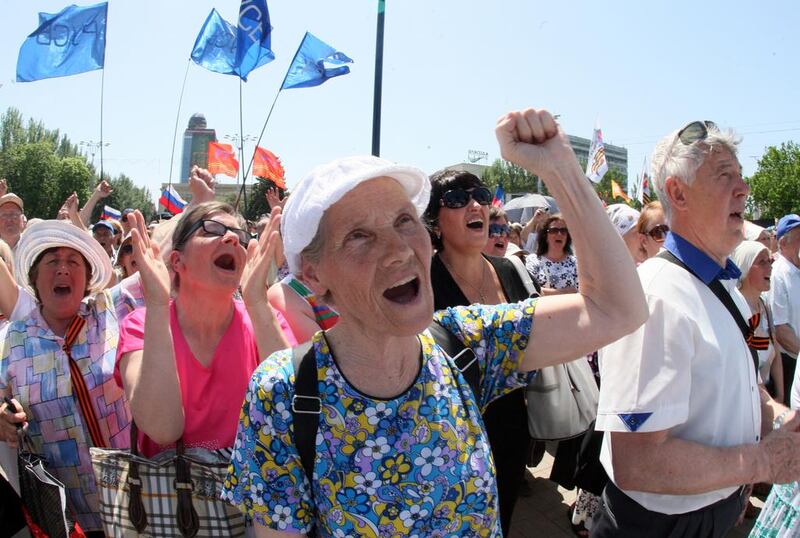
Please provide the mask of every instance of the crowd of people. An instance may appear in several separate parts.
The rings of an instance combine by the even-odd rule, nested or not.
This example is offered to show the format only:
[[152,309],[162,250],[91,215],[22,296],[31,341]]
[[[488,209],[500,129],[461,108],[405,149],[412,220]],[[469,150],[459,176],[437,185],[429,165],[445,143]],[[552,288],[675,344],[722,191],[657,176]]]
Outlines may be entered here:
[[[125,210],[120,220],[89,221],[95,205],[112,191],[103,180],[82,207],[72,194],[53,220],[26,219],[24,202],[0,180],[0,393],[0,463],[6,479],[14,483],[18,424],[24,426],[52,472],[66,487],[68,507],[88,536],[105,536],[89,447],[130,448],[132,423],[138,429],[138,452],[151,458],[181,445],[202,450],[230,449],[230,466],[219,496],[246,514],[255,536],[509,536],[527,468],[546,446],[529,434],[529,415],[560,412],[528,405],[525,391],[544,367],[588,361],[599,391],[595,423],[579,437],[546,444],[556,455],[553,480],[580,487],[569,519],[577,536],[725,536],[741,517],[755,516],[748,502],[753,487],[770,493],[752,532],[756,537],[800,535],[800,392],[794,367],[800,345],[800,216],[788,214],[769,230],[743,219],[747,189],[736,155],[738,138],[710,122],[693,122],[661,139],[652,156],[652,177],[659,200],[637,210],[621,203],[604,207],[580,168],[566,137],[548,111],[529,109],[504,114],[495,130],[502,157],[543,179],[556,205],[537,208],[526,222],[511,222],[480,178],[468,172],[445,170],[430,177],[419,169],[374,157],[345,157],[313,169],[286,198],[270,190],[270,214],[251,226],[229,205],[214,200],[214,179],[205,169],[191,169],[191,203],[174,219],[150,226],[139,211]],[[311,378],[314,424],[308,444],[300,441],[300,372]],[[574,479],[577,453],[601,478],[600,490]]]

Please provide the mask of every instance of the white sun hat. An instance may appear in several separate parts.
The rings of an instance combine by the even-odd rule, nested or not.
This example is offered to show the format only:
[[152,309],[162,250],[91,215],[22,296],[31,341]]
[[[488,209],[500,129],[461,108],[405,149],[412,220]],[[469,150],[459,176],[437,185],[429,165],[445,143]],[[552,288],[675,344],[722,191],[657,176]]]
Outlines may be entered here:
[[619,235],[623,236],[636,226],[640,215],[639,211],[625,204],[618,203],[610,205],[606,208],[607,213]]
[[403,186],[419,216],[426,210],[430,195],[430,184],[427,174],[417,168],[399,164],[374,156],[354,156],[336,160],[313,169],[291,193],[284,209],[281,225],[281,230],[285,255],[291,272],[297,275],[300,269],[300,253],[310,244],[317,232],[320,220],[326,210],[363,182],[380,177],[390,177],[396,180]]
[[88,287],[91,294],[104,289],[111,276],[113,271],[109,257],[100,244],[87,232],[64,220],[44,220],[28,226],[20,237],[15,253],[15,269],[18,282],[34,294],[33,283],[28,281],[28,274],[31,267],[37,259],[45,250],[56,247],[67,247],[78,251],[88,262],[91,268],[91,276]]

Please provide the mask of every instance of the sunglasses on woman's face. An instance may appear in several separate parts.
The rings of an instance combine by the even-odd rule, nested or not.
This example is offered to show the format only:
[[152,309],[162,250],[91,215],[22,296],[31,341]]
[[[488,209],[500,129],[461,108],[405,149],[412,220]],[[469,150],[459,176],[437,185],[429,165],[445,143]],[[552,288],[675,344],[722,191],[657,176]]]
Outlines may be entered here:
[[470,190],[460,189],[453,189],[445,192],[442,196],[441,205],[451,209],[457,209],[465,207],[469,202],[470,198],[474,200],[481,205],[488,205],[491,203],[493,196],[490,190],[484,187],[477,187]]
[[205,233],[210,235],[222,237],[229,231],[232,231],[236,236],[240,245],[246,249],[252,237],[250,233],[243,229],[227,226],[214,220],[207,219],[203,219],[192,225],[185,235],[188,239],[195,231],[202,227]]
[[489,236],[492,237],[509,236],[510,227],[506,224],[499,224],[493,223],[489,225]]
[[565,227],[550,227],[545,230],[549,234],[553,234],[568,235],[568,229]]
[[645,233],[657,242],[662,242],[665,240],[666,236],[669,231],[669,226],[665,224],[659,224]]

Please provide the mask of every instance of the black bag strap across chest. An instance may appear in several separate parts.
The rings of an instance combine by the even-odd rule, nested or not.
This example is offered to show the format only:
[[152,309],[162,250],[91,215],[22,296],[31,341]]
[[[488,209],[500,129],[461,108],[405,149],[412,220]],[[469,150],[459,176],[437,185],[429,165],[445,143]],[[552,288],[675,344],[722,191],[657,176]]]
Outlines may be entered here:
[[[316,356],[311,342],[309,341],[292,349],[292,363],[295,371],[294,394],[291,405],[295,444],[309,483],[313,485],[313,474],[316,451],[316,437],[319,425],[319,416],[321,412],[321,400],[319,396]],[[432,334],[435,341],[453,361],[473,391],[476,401],[480,401],[481,393],[481,370],[475,354],[439,323],[434,321],[428,328]]]
[[[749,325],[744,318],[733,300],[731,296],[721,283],[719,279],[715,279],[707,285],[710,289],[730,313],[740,330],[746,342],[750,342],[751,330]],[[656,256],[683,268],[701,281],[703,280],[683,262],[671,252],[667,250],[663,250]],[[759,362],[757,350],[748,344],[748,349],[751,354],[755,370],[757,376]]]

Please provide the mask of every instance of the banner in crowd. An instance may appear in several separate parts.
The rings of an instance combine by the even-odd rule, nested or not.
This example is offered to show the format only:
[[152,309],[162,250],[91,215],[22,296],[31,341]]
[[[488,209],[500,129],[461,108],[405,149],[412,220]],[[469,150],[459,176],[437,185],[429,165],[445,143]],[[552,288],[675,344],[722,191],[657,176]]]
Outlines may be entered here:
[[591,145],[589,152],[586,170],[586,177],[595,183],[599,183],[608,170],[608,166],[605,154],[601,129],[598,127],[594,129]]
[[122,215],[120,211],[108,205],[104,205],[103,212],[100,219],[110,219],[121,220]]
[[649,165],[645,156],[641,178],[641,183],[638,190],[638,201],[643,205],[651,202],[653,198],[652,196],[651,183],[649,172]]
[[104,68],[106,38],[107,2],[90,6],[80,6],[70,5],[57,14],[39,13],[39,27],[25,39],[19,51],[16,73],[16,82],[25,82],[72,75]]
[[274,60],[274,54],[271,49],[271,27],[266,0],[243,0],[240,9],[238,25],[234,26],[223,19],[216,9],[212,9],[197,37],[191,53],[191,59],[200,66],[213,72],[229,75],[236,75],[245,81],[252,70]]
[[176,215],[182,212],[185,207],[186,207],[187,203],[171,185],[163,191],[159,200],[159,204],[164,207],[165,210],[173,215]]
[[623,199],[626,203],[631,201],[630,197],[629,197],[615,180],[611,180],[611,192],[614,199],[618,197]]
[[253,159],[253,175],[259,178],[272,180],[279,189],[286,189],[285,180],[285,172],[279,158],[267,149],[260,147],[256,147]]
[[499,183],[496,188],[492,202],[492,206],[502,208],[504,204],[505,200],[505,192],[503,186]]
[[239,168],[239,163],[236,158],[235,153],[231,145],[215,142],[208,142],[208,171],[213,175],[223,175],[236,178]]
[[344,54],[334,49],[311,34],[307,31],[289,67],[281,89],[311,87],[319,85],[331,78],[347,74],[351,71],[345,63],[353,63],[353,60]]

